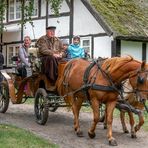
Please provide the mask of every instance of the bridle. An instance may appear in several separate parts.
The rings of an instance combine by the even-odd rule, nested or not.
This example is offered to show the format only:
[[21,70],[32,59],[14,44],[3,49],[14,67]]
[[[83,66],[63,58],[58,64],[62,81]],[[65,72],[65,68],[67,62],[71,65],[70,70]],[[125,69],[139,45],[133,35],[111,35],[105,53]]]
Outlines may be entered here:
[[[148,112],[148,107],[146,105],[146,99],[142,97],[144,96],[141,95],[141,91],[142,92],[148,93],[148,89],[139,89],[139,85],[144,85],[144,83],[148,83],[148,78],[147,80],[148,74],[148,70],[142,70],[144,71],[137,70],[139,71],[135,71],[137,72],[129,76],[129,80],[130,79],[136,76],[137,76],[136,85],[136,87],[133,87],[132,85],[132,90],[127,92],[124,91],[124,89],[123,89],[124,93],[134,93],[137,100],[139,102],[143,104],[147,112]],[[141,73],[143,73],[147,76],[144,77],[140,76]],[[124,83],[123,86],[124,88]]]

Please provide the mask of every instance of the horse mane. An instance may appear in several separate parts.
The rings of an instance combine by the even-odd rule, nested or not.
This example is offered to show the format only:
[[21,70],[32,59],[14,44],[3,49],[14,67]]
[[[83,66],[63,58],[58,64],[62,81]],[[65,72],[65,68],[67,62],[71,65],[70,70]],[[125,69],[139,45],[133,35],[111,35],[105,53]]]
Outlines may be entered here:
[[116,57],[110,58],[104,61],[103,66],[102,64],[102,69],[106,70],[111,73],[115,71],[127,63],[135,59],[132,58],[134,57],[129,56],[125,56],[123,57]]

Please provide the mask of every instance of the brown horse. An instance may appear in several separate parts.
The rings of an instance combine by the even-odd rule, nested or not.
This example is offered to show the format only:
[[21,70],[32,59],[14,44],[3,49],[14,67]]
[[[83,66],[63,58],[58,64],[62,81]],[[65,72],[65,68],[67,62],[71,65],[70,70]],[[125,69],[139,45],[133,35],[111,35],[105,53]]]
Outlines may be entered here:
[[[57,88],[59,95],[63,96],[65,97],[65,101],[71,105],[74,117],[74,128],[78,136],[81,136],[82,133],[80,129],[79,120],[79,112],[83,102],[87,97],[91,104],[93,111],[93,122],[90,129],[89,128],[88,134],[90,138],[95,138],[95,132],[96,126],[99,120],[99,106],[102,102],[106,104],[107,112],[107,126],[108,128],[107,135],[110,145],[118,145],[115,139],[112,135],[112,127],[113,111],[116,105],[118,95],[121,82],[128,78],[137,76],[138,77],[144,76],[145,70],[145,63],[135,60],[131,57],[116,57],[105,60],[100,67],[100,61],[95,61],[90,64],[90,62],[83,59],[74,59],[67,63],[64,69],[61,77],[57,83]],[[139,86],[141,90],[146,86],[143,84]],[[140,97],[145,98],[145,96],[142,96]]]
[[[137,81],[132,79],[131,79],[128,81],[127,82],[126,90],[127,92],[130,91],[131,93],[125,95],[125,97],[124,97],[127,102],[133,107],[137,110],[139,110],[139,112],[135,113],[138,115],[139,121],[135,126],[135,123],[134,116],[132,111],[121,109],[120,112],[120,117],[122,126],[124,133],[129,133],[129,132],[126,125],[125,120],[125,113],[127,112],[129,117],[129,121],[131,129],[131,136],[132,138],[136,138],[137,137],[136,134],[137,131],[140,130],[141,127],[144,123],[144,117],[143,115],[144,107],[146,108],[146,112],[148,110],[146,106],[144,101],[146,100],[141,100],[141,96],[140,98],[138,91],[135,92],[132,88],[132,84],[134,87],[136,82],[137,84]],[[144,81],[141,78],[140,83],[145,83],[147,86],[147,90],[145,87],[146,91],[144,90],[138,90],[142,92],[140,93],[146,93],[147,95],[148,85],[148,80]]]
[[[144,123],[144,117],[143,115],[144,108],[145,106],[147,112],[148,110],[145,103],[146,103],[145,100],[140,100],[143,98],[140,96],[138,96],[142,93],[147,94],[148,92],[148,81],[143,79],[139,80],[136,79],[136,77],[133,77],[129,80],[125,81],[123,86],[124,88],[124,100],[120,100],[116,105],[116,109],[117,107],[120,111],[120,118],[122,126],[123,132],[125,133],[129,133],[129,132],[126,125],[125,118],[125,113],[127,112],[129,117],[129,121],[131,129],[131,137],[133,138],[137,138],[136,133],[141,127]],[[145,90],[137,90],[137,88],[139,87],[134,87],[141,83],[143,83],[147,85],[147,87],[145,87]],[[135,125],[134,115],[133,113],[137,114],[139,119],[139,122]],[[106,117],[104,113],[104,128],[105,130],[107,128]],[[137,91],[141,91],[141,93],[140,93]],[[129,104],[128,106],[126,105]],[[134,90],[135,88],[136,90]],[[121,101],[123,102],[120,102]],[[128,104],[125,104],[126,103]]]

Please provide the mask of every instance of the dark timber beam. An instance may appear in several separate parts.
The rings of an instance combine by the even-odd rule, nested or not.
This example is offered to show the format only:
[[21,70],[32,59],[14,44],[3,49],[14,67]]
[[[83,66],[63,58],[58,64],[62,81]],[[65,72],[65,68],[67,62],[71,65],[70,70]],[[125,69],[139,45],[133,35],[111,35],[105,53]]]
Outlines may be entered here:
[[144,61],[148,60],[146,58],[146,50],[147,46],[146,43],[142,43],[142,60]]
[[73,25],[74,19],[73,15],[74,11],[74,0],[70,0],[70,22],[69,20],[70,25],[68,26],[70,26],[69,30],[70,40],[69,39],[70,43],[72,43],[73,33]]
[[[25,24],[21,23],[21,40],[23,43],[23,38],[24,32],[23,27],[24,29],[24,25]],[[22,11],[22,22],[24,22],[24,10],[23,8]],[[25,2],[25,0],[22,0],[22,6],[24,9]]]
[[38,18],[42,17],[41,16],[41,0],[39,0],[38,3]]
[[114,39],[111,44],[111,56],[113,57],[117,56],[121,56],[121,40],[117,39]]
[[49,13],[48,9],[48,5],[49,5],[48,1],[46,1],[46,29],[48,26],[48,16],[49,18],[48,13]]

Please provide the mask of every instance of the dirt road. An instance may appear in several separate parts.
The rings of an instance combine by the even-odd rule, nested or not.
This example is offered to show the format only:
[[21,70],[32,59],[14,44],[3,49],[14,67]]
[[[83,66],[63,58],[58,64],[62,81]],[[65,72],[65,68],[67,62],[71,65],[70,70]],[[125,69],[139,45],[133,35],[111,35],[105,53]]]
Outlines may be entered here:
[[[84,135],[84,137],[80,138],[75,135],[73,128],[73,116],[71,112],[66,111],[66,109],[59,108],[55,113],[49,113],[49,117],[48,121],[45,126],[38,125],[35,121],[34,113],[33,109],[33,105],[29,105],[23,104],[25,105],[10,105],[9,109],[8,110],[5,114],[0,114],[0,123],[6,123],[14,125],[28,130],[50,141],[59,145],[60,145],[60,148],[109,148],[108,142],[106,136],[106,130],[103,129],[103,127],[102,123],[99,123],[96,130],[96,135],[95,139],[90,139],[87,134],[88,129],[90,126],[91,121],[92,117],[92,114],[88,113],[81,113],[80,115],[80,119],[81,127],[83,131]],[[115,120],[113,124],[113,134],[116,139],[119,145],[115,148],[147,148],[148,146],[148,132],[144,132],[143,130],[140,130],[137,135],[138,135],[138,138],[134,139],[130,138],[130,134],[125,134],[122,132],[121,125],[119,121]]]

